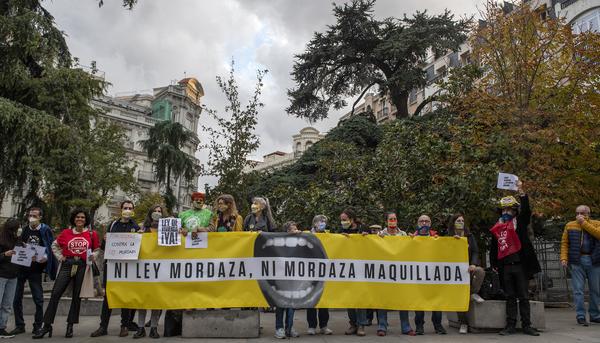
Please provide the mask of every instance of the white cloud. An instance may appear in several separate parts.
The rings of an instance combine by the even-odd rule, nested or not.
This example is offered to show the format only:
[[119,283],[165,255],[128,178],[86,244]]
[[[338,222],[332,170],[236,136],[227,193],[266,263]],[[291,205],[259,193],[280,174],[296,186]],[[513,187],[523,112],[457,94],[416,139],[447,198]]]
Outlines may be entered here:
[[[240,0],[205,1],[183,0],[159,1],[141,1],[130,11],[123,8],[120,0],[108,1],[99,9],[95,0],[48,1],[43,3],[54,16],[60,29],[68,33],[67,42],[73,55],[79,57],[83,65],[95,59],[99,69],[105,72],[107,81],[112,82],[111,94],[152,89],[182,78],[186,75],[197,77],[204,86],[206,96],[202,100],[212,108],[223,109],[224,99],[215,82],[215,75],[227,76],[231,57],[235,59],[241,94],[252,94],[257,69],[269,68],[262,99],[265,105],[260,117],[257,132],[261,138],[261,146],[253,157],[258,157],[275,150],[291,151],[291,136],[309,124],[305,121],[286,114],[284,109],[289,105],[286,90],[294,85],[290,75],[294,55],[301,52],[315,31],[323,31],[328,23],[333,23],[331,2],[319,0],[292,1]],[[478,0],[455,0],[448,2],[429,0],[414,1],[380,0],[375,7],[376,16],[399,16],[426,9],[433,13],[439,13],[447,7],[458,15],[475,13]],[[343,110],[324,121],[314,124],[319,130],[326,131],[335,125]]]

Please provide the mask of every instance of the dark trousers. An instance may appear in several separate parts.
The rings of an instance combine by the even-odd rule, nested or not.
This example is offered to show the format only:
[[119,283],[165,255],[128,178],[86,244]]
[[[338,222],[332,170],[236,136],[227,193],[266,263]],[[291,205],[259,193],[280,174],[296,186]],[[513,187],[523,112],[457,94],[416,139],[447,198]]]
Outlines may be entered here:
[[[77,261],[69,259],[63,262],[62,262],[60,270],[56,278],[49,303],[44,316],[44,324],[49,325],[53,324],[56,315],[57,309],[60,299],[70,283],[73,283],[73,290],[70,308],[67,319],[67,323],[71,324],[78,323],[81,302],[80,293],[85,273],[85,261],[81,260]],[[73,265],[78,266],[77,271],[74,276],[71,276],[71,270]]]
[[[101,312],[101,319],[100,326],[107,329],[109,324],[112,311],[108,306],[107,295],[105,294],[103,301]],[[121,327],[129,327],[134,320],[135,310],[125,309],[121,309]],[[107,269],[107,265],[105,261],[104,265],[103,286],[106,290],[106,283],[107,277],[106,273]]]
[[325,308],[316,309],[314,308],[308,308],[306,314],[307,312],[307,320],[309,328],[317,328],[317,313],[318,315],[318,322],[319,328],[324,328],[328,326],[329,316],[329,309]]
[[42,273],[38,273],[27,271],[19,272],[17,279],[17,286],[13,303],[13,307],[15,318],[15,326],[25,328],[25,323],[23,315],[23,298],[25,282],[28,281],[34,303],[36,308],[35,313],[33,327],[35,329],[39,328],[43,323],[43,305],[44,301],[42,283]]
[[[442,326],[442,312],[438,311],[432,311],[432,314],[431,319],[434,326],[434,327],[438,327]],[[424,318],[424,311],[415,311],[415,323],[416,327],[420,327],[424,326],[425,321]]]
[[528,296],[528,282],[521,264],[514,264],[512,265],[505,265],[502,272],[503,285],[506,298],[506,306],[507,326],[516,326],[517,316],[517,298],[519,301],[519,309],[522,323],[522,327],[527,327],[531,326],[530,315],[530,306]]

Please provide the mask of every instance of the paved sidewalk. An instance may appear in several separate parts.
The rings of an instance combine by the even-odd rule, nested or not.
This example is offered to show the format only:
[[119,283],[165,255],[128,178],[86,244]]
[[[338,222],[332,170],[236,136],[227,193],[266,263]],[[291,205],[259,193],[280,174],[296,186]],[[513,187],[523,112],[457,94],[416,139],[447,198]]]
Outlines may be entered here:
[[[298,338],[292,339],[297,342],[379,342],[417,342],[421,343],[442,342],[522,342],[530,343],[537,342],[565,342],[596,343],[600,342],[600,324],[584,327],[576,325],[574,311],[570,309],[546,309],[546,317],[547,327],[540,337],[532,337],[519,334],[507,337],[502,337],[495,333],[484,333],[460,335],[456,329],[447,327],[447,321],[444,315],[444,324],[447,328],[449,334],[444,336],[436,335],[429,320],[430,316],[426,314],[427,321],[425,325],[426,335],[411,337],[400,335],[398,313],[389,313],[389,320],[391,327],[386,337],[376,337],[376,325],[367,328],[367,337],[347,336],[343,334],[347,324],[346,311],[332,311],[329,327],[334,331],[334,335],[330,336],[319,335],[315,336],[306,336],[306,314],[304,310],[297,311],[294,322],[296,330],[302,335]],[[128,337],[122,338],[118,337],[119,325],[119,315],[113,315],[109,331],[110,335],[99,338],[92,338],[88,335],[98,327],[99,318],[89,316],[81,317],[80,322],[74,329],[75,337],[69,340],[64,338],[65,323],[66,317],[57,317],[54,326],[54,336],[50,339],[39,340],[39,342],[51,341],[82,342],[131,342],[132,334]],[[260,339],[200,339],[164,338],[154,340],[146,337],[135,342],[189,342],[203,341],[252,342],[272,342],[281,341],[274,338],[274,313],[261,313],[261,322],[264,329]],[[32,342],[30,334],[23,334],[5,342]],[[9,330],[15,327],[12,317],[8,325]],[[32,316],[26,316],[26,322],[31,323]],[[159,330],[162,337],[162,317]]]

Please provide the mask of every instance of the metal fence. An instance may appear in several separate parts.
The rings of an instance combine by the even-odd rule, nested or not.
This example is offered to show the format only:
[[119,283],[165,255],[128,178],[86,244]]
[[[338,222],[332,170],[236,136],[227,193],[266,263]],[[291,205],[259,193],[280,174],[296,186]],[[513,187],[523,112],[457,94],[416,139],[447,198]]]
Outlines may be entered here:
[[560,241],[552,241],[540,239],[535,239],[533,242],[542,271],[537,276],[535,282],[535,289],[534,296],[535,300],[543,301],[549,304],[566,304],[570,303],[572,297],[570,283],[570,276],[568,270],[561,265],[560,260]]

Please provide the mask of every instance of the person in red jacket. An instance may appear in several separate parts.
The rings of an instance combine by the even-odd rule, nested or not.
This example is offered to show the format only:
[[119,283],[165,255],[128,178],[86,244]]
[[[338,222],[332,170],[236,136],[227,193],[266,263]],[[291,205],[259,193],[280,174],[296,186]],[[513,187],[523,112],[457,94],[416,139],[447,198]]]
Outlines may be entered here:
[[89,259],[94,260],[94,253],[98,252],[100,245],[98,234],[88,228],[91,220],[88,212],[82,209],[77,209],[71,212],[70,221],[71,227],[63,230],[52,245],[53,251],[57,259],[61,264],[53,288],[48,306],[44,315],[44,326],[32,337],[35,339],[43,338],[47,333],[51,338],[52,334],[52,325],[54,321],[60,299],[69,285],[73,282],[73,290],[71,304],[67,320],[67,326],[65,337],[69,338],[73,337],[73,324],[78,323],[80,306],[80,293],[86,269],[86,261]]

